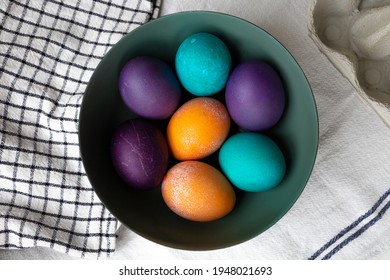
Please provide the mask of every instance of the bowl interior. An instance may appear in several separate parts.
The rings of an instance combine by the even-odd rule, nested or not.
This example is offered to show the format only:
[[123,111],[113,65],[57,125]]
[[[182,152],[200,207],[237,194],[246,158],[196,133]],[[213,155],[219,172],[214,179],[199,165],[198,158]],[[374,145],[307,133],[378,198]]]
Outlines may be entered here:
[[[256,26],[236,17],[212,12],[186,12],[166,16],[148,23],[131,32],[117,43],[102,60],[90,80],[83,101],[80,115],[79,132],[80,148],[84,166],[90,181],[100,199],[118,220],[133,231],[155,242],[176,248],[196,250],[215,249],[237,244],[254,237],[267,229],[280,219],[295,202],[303,190],[311,173],[316,156],[318,141],[318,124],[316,107],[310,87],[300,67],[286,49],[270,35]],[[262,59],[272,64],[279,73],[284,83],[287,96],[286,108],[281,121],[266,133],[277,142],[286,157],[287,165],[286,175],[279,186],[269,191],[260,193],[250,193],[237,191],[237,202],[234,210],[227,216],[219,220],[205,223],[193,222],[181,218],[168,209],[161,197],[160,188],[149,191],[135,191],[124,184],[116,173],[112,165],[109,150],[109,145],[113,132],[117,125],[127,119],[136,117],[133,113],[126,108],[120,97],[118,87],[118,79],[121,68],[131,58],[141,55],[151,55],[164,60],[174,68],[174,59],[177,48],[186,37],[197,32],[208,32],[216,35],[226,43],[233,57],[233,66],[247,59]]]

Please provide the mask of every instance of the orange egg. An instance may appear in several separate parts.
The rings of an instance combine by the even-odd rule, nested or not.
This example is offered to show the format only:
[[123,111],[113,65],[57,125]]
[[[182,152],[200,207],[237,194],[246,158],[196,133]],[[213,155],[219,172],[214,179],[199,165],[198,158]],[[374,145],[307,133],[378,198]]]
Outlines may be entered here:
[[179,160],[192,160],[204,158],[215,152],[223,143],[229,133],[230,125],[230,118],[226,108],[220,101],[209,97],[199,97],[191,100],[182,105],[173,115],[170,120],[167,129],[167,138],[172,153],[175,158]]
[[233,209],[236,199],[235,193],[232,186],[222,173],[212,166],[202,162],[196,161],[183,161],[173,166],[166,175],[162,183],[162,195],[165,202],[170,209],[181,217],[194,221],[204,222],[216,220],[225,216]]

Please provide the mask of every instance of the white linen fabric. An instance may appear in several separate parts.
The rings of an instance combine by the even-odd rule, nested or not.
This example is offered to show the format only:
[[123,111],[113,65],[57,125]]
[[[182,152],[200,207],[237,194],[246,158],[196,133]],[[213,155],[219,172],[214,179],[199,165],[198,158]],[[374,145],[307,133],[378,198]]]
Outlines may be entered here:
[[102,204],[91,187],[84,171],[79,151],[78,140],[78,115],[84,91],[91,75],[104,54],[121,38],[129,32],[157,15],[159,7],[159,1],[134,0],[130,1],[63,1],[57,0],[11,1],[5,0],[0,5],[0,183],[0,248],[17,249],[39,246],[52,248],[70,255],[82,257],[92,257],[107,256],[114,252],[117,226],[117,221]]
[[[288,213],[264,233],[246,242],[224,249],[208,251],[188,251],[169,248],[154,243],[121,226],[117,232],[116,252],[111,255],[111,259],[213,259],[217,260],[234,259],[370,259],[377,258],[390,248],[390,151],[390,130],[373,110],[362,102],[354,88],[321,52],[309,35],[308,28],[311,0],[294,1],[252,0],[235,1],[231,0],[185,0],[181,1],[165,0],[162,3],[161,15],[193,10],[208,10],[222,12],[243,18],[263,28],[277,39],[290,51],[302,68],[312,88],[318,109],[320,134],[318,155],[312,175],[303,193]],[[0,253],[3,258],[19,259],[28,258],[35,259],[66,258],[70,257],[45,249],[38,248],[16,252],[4,251]]]

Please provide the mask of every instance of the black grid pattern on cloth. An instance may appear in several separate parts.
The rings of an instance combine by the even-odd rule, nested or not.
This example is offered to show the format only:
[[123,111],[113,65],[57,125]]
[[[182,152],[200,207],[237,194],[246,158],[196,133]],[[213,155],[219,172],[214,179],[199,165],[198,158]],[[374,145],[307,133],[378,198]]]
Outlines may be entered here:
[[40,246],[52,248],[70,255],[81,257],[92,257],[109,256],[115,249],[117,221],[102,204],[94,192],[86,176],[80,156],[78,141],[78,115],[84,91],[93,71],[101,59],[116,42],[129,32],[149,20],[158,16],[161,0],[96,0],[92,1],[38,0],[22,0],[14,1],[4,0],[0,5],[0,248],[17,249]]

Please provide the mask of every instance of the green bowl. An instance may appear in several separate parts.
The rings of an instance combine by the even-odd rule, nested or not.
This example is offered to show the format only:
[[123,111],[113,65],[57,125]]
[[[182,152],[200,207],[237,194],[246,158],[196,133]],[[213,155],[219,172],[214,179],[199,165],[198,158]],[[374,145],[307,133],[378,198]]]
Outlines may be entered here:
[[[112,214],[124,225],[145,238],[170,247],[193,250],[206,250],[222,248],[238,244],[254,237],[265,231],[278,221],[294,204],[303,190],[310,176],[316,157],[318,142],[318,123],[316,107],[309,83],[300,67],[287,50],[273,37],[258,27],[237,17],[211,12],[185,12],[165,16],[137,28],[122,39],[111,49],[100,63],[91,78],[84,97],[80,112],[79,133],[80,148],[84,166],[88,177],[99,198]],[[122,102],[118,88],[118,78],[121,69],[129,59],[142,55],[151,55],[164,60],[174,68],[174,60],[176,51],[181,42],[189,35],[198,32],[208,32],[214,34],[223,40],[231,51],[234,65],[248,59],[262,59],[270,63],[276,68],[284,82],[287,95],[286,111],[277,125],[266,133],[278,143],[285,156],[287,165],[286,174],[280,185],[270,191],[255,193],[237,191],[237,201],[234,210],[225,217],[215,221],[202,223],[186,220],[176,215],[165,205],[159,188],[148,191],[137,191],[130,188],[121,180],[115,171],[111,162],[109,147],[112,134],[118,124],[135,116]]]

